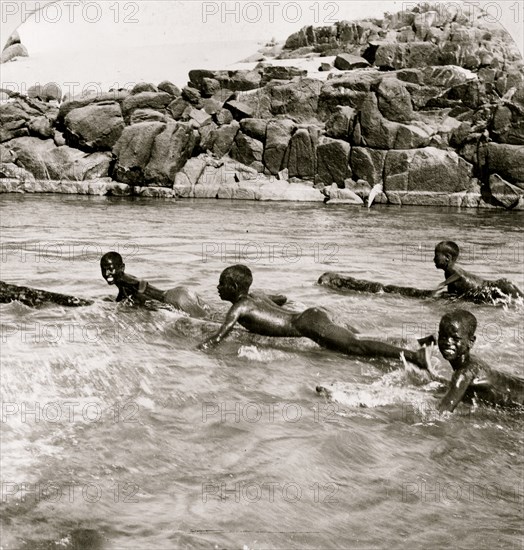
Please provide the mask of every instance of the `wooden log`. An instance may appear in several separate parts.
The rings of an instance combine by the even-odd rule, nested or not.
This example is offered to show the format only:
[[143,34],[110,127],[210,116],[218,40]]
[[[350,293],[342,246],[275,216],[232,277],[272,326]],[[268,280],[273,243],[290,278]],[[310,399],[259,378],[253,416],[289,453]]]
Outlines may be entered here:
[[6,303],[18,301],[31,307],[39,306],[44,304],[49,303],[70,307],[77,307],[91,305],[93,301],[62,294],[47,291],[23,286],[19,286],[10,284],[0,281],[0,303]]

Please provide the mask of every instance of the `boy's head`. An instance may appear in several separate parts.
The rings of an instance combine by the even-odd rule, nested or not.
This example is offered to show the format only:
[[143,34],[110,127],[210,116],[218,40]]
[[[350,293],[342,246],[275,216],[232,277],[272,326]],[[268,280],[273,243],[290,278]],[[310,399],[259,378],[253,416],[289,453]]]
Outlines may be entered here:
[[237,300],[242,295],[247,294],[253,281],[253,277],[251,271],[247,266],[241,265],[235,265],[227,268],[221,273],[218,286],[217,287],[219,295],[221,299],[233,302]]
[[442,241],[436,245],[435,249],[434,262],[437,269],[445,269],[449,266],[454,264],[458,258],[459,254],[459,247],[455,242],[451,241]]
[[107,253],[101,258],[100,263],[101,271],[104,278],[110,285],[115,284],[116,278],[120,275],[124,273],[125,267],[122,257],[119,253],[111,251]]
[[477,326],[477,319],[473,314],[466,310],[456,310],[443,316],[439,325],[438,346],[443,357],[451,363],[463,364],[469,357],[469,352],[475,341],[475,333]]

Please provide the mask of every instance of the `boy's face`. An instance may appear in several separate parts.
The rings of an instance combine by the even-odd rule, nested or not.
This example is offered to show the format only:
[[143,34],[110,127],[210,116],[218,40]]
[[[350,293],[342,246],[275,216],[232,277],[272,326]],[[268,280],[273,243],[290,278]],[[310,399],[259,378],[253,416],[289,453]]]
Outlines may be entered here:
[[220,276],[219,283],[217,286],[218,293],[221,299],[225,301],[235,301],[238,293],[237,286],[231,278],[231,277],[226,276],[222,273]]
[[452,362],[467,356],[475,341],[475,336],[468,335],[468,332],[464,324],[457,321],[450,322],[446,321],[440,323],[438,339],[438,346],[441,353],[447,361]]
[[442,248],[437,246],[435,249],[434,262],[437,269],[445,269],[451,261],[451,256],[447,253]]
[[102,275],[109,285],[115,284],[117,278],[124,273],[125,266],[122,262],[116,261],[112,259],[104,259],[101,263],[101,269]]

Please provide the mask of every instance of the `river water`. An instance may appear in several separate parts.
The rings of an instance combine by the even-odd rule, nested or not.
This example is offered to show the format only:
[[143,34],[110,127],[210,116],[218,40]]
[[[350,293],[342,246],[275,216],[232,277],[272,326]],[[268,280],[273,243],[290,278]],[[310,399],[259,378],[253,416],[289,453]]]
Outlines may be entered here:
[[[117,293],[101,277],[98,263],[101,253],[116,249],[123,254],[128,271],[164,289],[185,283],[223,313],[228,309],[215,293],[219,274],[228,264],[245,263],[254,271],[254,288],[286,293],[295,309],[323,304],[338,318],[377,338],[404,339],[414,348],[416,338],[433,332],[442,314],[457,306],[449,302],[420,301],[390,295],[338,294],[314,284],[323,272],[333,270],[384,282],[434,288],[443,279],[432,263],[434,243],[446,238],[461,244],[464,266],[489,278],[507,277],[523,288],[522,214],[487,210],[376,207],[370,210],[344,206],[216,201],[168,201],[120,198],[3,195],[0,199],[2,230],[1,280],[95,299],[95,305],[75,310],[52,306],[34,310],[18,304],[0,304],[2,333],[2,548],[162,549],[175,548],[321,549],[334,548],[522,548],[523,462],[522,415],[493,409],[461,406],[450,418],[438,418],[433,411],[440,389],[405,370],[399,362],[348,357],[296,341],[232,337],[210,353],[195,349],[201,336],[177,330],[180,314],[167,310],[144,310],[103,300]],[[479,321],[475,351],[501,370],[522,374],[523,310],[467,305]],[[335,402],[316,394],[315,385],[338,383]],[[449,378],[451,369],[441,360],[437,370]]]

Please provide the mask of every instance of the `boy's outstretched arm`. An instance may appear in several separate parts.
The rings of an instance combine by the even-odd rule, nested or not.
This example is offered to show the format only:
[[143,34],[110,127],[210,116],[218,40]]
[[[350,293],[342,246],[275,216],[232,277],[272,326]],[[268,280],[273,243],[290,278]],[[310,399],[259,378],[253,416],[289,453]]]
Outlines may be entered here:
[[452,377],[449,390],[448,391],[439,404],[438,409],[439,413],[446,412],[446,411],[453,412],[464,396],[474,377],[473,373],[463,372],[456,372]]
[[240,317],[242,315],[244,308],[241,304],[234,304],[229,310],[221,327],[216,333],[207,339],[198,346],[199,349],[207,349],[215,346],[224,338],[229,334]]

